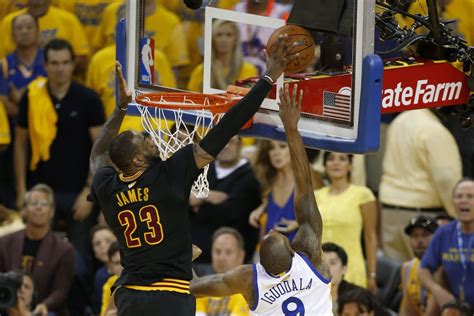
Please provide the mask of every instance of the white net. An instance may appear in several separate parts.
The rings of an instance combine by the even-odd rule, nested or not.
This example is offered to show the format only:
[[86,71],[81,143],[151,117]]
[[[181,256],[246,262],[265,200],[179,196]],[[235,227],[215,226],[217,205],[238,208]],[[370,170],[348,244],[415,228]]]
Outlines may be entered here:
[[[161,159],[165,160],[172,156],[179,149],[189,144],[198,142],[218,123],[225,113],[211,113],[209,109],[203,109],[199,106],[205,105],[209,105],[209,100],[205,97],[203,103],[195,104],[194,101],[184,96],[178,101],[174,100],[168,102],[166,96],[163,96],[153,102],[158,104],[167,105],[171,104],[177,108],[173,110],[136,104],[141,116],[141,121],[144,128],[160,151]],[[191,192],[198,198],[206,198],[209,193],[209,184],[207,178],[207,174],[209,166],[207,164],[193,185]],[[183,110],[179,108],[180,105],[188,107],[191,105],[196,105],[196,109],[190,110]],[[151,101],[145,95],[142,100]]]

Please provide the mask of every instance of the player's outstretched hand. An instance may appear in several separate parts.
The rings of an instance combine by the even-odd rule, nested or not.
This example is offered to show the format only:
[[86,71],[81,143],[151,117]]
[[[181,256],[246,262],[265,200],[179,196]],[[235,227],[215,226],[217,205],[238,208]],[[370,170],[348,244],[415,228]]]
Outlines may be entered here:
[[279,115],[284,125],[285,129],[297,128],[297,125],[300,117],[302,100],[303,90],[298,91],[298,87],[297,84],[294,85],[290,96],[289,84],[285,84],[283,88],[280,89]]
[[127,108],[129,103],[131,103],[132,99],[132,94],[128,87],[127,83],[123,75],[122,70],[122,66],[119,61],[116,61],[116,65],[115,67],[116,73],[116,77],[118,82],[119,94],[119,103],[116,105],[118,106],[122,109],[126,109]]
[[279,37],[275,45],[277,46],[272,51],[271,57],[266,51],[267,65],[267,69],[266,74],[269,75],[275,82],[283,72],[291,58],[295,58],[296,54],[289,58],[287,54],[290,49],[291,45],[297,45],[297,42],[291,43],[289,40],[287,34],[283,34],[279,36]]

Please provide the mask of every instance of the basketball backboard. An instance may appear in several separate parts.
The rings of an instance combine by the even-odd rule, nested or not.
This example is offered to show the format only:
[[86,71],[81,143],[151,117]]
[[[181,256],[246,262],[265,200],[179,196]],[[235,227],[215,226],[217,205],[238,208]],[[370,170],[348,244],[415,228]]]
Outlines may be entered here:
[[[229,81],[239,80],[239,84],[251,86],[265,70],[264,50],[267,39],[275,29],[286,24],[285,20],[291,12],[291,6],[278,3],[273,0],[244,0],[240,2],[233,0],[205,1],[201,8],[195,11],[187,9],[179,0],[128,0],[126,10],[126,27],[117,33],[117,55],[126,68],[126,78],[133,93],[145,93],[160,90],[175,90],[214,93],[223,92]],[[375,0],[353,0],[352,21],[352,36],[340,37],[334,43],[333,31],[319,28],[313,32],[318,46],[339,47],[340,51],[330,52],[323,49],[323,56],[315,56],[316,69],[308,69],[309,73],[285,78],[285,82],[298,85],[304,92],[302,114],[299,127],[306,145],[310,147],[347,152],[361,153],[377,150],[380,120],[382,64],[379,58],[373,54],[374,40],[374,14]],[[245,135],[282,140],[286,138],[278,114],[278,87],[268,97],[255,117],[253,127],[244,131]],[[129,110],[130,115],[140,115],[132,106]],[[231,47],[233,55],[223,54]],[[238,64],[239,70],[227,65]],[[225,41],[226,36],[232,39],[231,43]],[[279,79],[278,86],[282,86],[283,78]],[[315,0],[295,0],[302,2]],[[251,14],[258,11],[261,15]],[[334,69],[344,64],[340,69]]]

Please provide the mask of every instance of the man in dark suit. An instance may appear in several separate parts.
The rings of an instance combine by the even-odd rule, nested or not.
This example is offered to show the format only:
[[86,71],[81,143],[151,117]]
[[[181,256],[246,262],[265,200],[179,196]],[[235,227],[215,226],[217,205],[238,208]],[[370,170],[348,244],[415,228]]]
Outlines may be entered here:
[[38,304],[33,313],[36,315],[47,316],[49,310],[61,316],[65,310],[65,302],[74,276],[74,250],[70,243],[54,235],[50,228],[50,224],[54,216],[55,208],[53,190],[45,184],[39,184],[32,187],[25,197],[26,206],[25,211],[26,229],[0,238],[0,272],[4,272],[19,269],[32,274],[37,294]]

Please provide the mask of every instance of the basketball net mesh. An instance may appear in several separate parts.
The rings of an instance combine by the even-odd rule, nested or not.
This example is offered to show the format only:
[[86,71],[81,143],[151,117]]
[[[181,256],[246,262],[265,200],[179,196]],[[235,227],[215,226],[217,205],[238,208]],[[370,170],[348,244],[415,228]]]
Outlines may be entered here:
[[[185,146],[199,141],[218,123],[225,113],[213,113],[208,109],[201,109],[202,105],[209,106],[209,100],[205,98],[203,104],[197,104],[187,96],[183,96],[181,102],[168,102],[165,96],[161,96],[159,100],[153,100],[156,105],[162,105],[166,107],[172,104],[175,109],[146,106],[137,103],[136,105],[141,115],[141,119],[142,125],[147,133],[148,133],[159,150],[160,156],[163,161],[169,158],[177,151]],[[191,190],[192,194],[197,198],[206,198],[209,193],[209,184],[207,176],[209,165],[206,165],[196,181],[194,183]],[[180,104],[184,106],[196,105],[196,110],[182,110],[178,108]],[[151,101],[145,95],[144,100]]]

